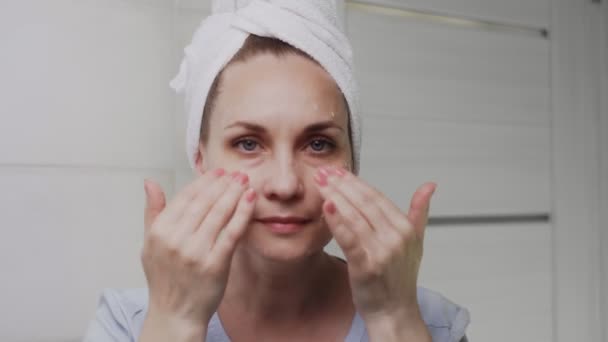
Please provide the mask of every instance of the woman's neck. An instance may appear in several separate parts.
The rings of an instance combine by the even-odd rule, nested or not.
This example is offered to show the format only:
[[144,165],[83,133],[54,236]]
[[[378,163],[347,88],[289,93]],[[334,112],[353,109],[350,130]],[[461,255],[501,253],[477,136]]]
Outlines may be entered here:
[[276,321],[300,319],[317,314],[331,299],[335,299],[337,290],[344,284],[339,284],[341,278],[339,273],[342,268],[339,261],[324,252],[320,252],[304,259],[288,262],[279,262],[266,259],[258,255],[254,255],[243,249],[237,249],[233,259],[227,288],[220,309],[228,309],[243,313],[267,321]]

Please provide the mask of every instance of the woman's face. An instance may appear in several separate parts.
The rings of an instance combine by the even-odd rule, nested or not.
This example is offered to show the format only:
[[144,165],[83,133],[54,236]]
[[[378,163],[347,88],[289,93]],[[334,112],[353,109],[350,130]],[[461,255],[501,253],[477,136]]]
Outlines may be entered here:
[[[350,164],[351,156],[346,105],[337,85],[324,69],[309,59],[292,53],[279,57],[266,53],[261,53],[243,62],[233,63],[224,70],[218,95],[209,123],[208,139],[200,148],[202,158],[196,163],[200,172],[220,167],[230,171],[242,171],[249,175],[251,185],[259,194],[251,224],[242,244],[247,250],[275,260],[291,260],[301,258],[320,251],[332,237],[322,217],[321,207],[323,202],[314,180],[314,176],[319,166],[344,166]],[[262,221],[274,217],[297,217],[307,221],[298,229],[287,232]]]

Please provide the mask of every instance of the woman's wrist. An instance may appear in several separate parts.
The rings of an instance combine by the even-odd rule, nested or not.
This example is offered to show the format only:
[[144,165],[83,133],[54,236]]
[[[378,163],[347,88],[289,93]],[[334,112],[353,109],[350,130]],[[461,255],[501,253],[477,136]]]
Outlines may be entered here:
[[418,307],[415,308],[405,309],[398,312],[388,313],[376,313],[364,318],[369,337],[371,342],[384,341],[388,342],[397,341],[428,342],[432,342],[432,338],[420,313]]
[[139,341],[140,342],[172,341],[179,342],[205,342],[208,322],[195,322],[159,312],[154,310],[149,310],[144,321]]

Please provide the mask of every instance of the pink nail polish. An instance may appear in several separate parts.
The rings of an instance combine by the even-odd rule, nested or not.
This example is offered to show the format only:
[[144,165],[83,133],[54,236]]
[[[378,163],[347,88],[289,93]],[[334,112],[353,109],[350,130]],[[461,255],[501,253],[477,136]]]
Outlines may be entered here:
[[251,189],[249,189],[247,194],[246,195],[246,200],[251,203],[252,202],[254,201],[257,196],[255,190]]
[[329,201],[326,205],[326,211],[330,214],[332,215],[335,214],[336,210],[335,204],[333,202]]
[[328,168],[324,167],[320,167],[319,169],[318,167],[318,173],[321,175],[326,177],[330,175],[330,172]]
[[239,172],[238,171],[234,171],[230,173],[230,176],[233,180],[234,179],[239,175]]
[[345,169],[340,167],[341,168],[336,168],[335,171],[336,174],[341,177],[345,176],[347,172]]
[[238,178],[241,184],[244,185],[248,183],[249,181],[248,175],[243,173],[241,173]]
[[225,170],[223,168],[219,168],[214,171],[214,174],[219,177],[223,176],[225,174]]
[[327,186],[328,182],[327,181],[327,176],[320,173],[316,175],[315,174],[314,180],[321,186]]

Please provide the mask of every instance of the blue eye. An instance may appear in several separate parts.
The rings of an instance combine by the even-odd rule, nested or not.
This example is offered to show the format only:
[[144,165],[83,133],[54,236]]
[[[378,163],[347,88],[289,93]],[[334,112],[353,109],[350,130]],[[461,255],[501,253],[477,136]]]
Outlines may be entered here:
[[250,139],[245,139],[238,141],[235,145],[240,147],[241,148],[245,151],[250,152],[254,151],[258,145],[259,144],[255,141]]
[[333,148],[335,146],[330,141],[323,139],[315,139],[311,141],[309,145],[314,152],[322,152],[329,149]]

